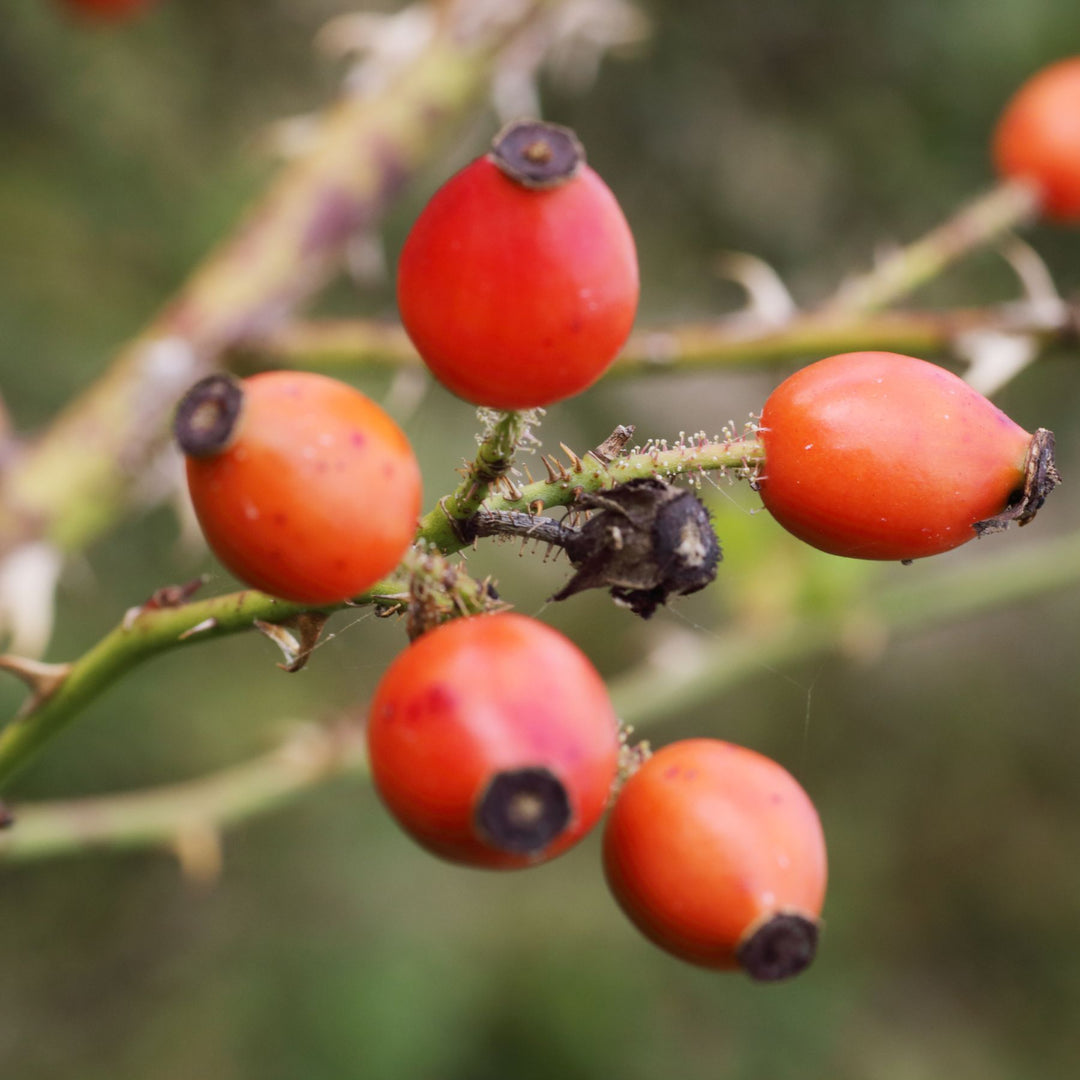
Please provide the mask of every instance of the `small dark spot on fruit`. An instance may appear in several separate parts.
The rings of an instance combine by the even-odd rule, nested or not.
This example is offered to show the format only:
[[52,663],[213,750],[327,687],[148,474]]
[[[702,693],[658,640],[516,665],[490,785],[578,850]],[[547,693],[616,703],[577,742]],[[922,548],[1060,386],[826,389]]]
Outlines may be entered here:
[[448,687],[440,683],[435,683],[428,690],[425,696],[427,708],[435,712],[444,712],[452,709],[456,701],[455,696]]
[[358,448],[365,446],[367,440],[365,434],[359,431],[354,431],[350,434],[350,438],[349,440],[351,445]]

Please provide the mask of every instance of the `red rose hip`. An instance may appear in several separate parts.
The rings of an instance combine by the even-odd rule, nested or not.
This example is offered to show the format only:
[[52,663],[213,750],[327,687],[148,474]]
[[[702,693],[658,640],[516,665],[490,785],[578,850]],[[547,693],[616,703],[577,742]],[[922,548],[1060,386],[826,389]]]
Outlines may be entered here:
[[1038,187],[1042,211],[1050,218],[1065,222],[1080,222],[1080,57],[1072,57],[1053,64],[1041,70],[1023,85],[1007,105],[996,126],[993,142],[993,157],[999,173],[1006,178],[1031,181]]
[[357,390],[337,380],[313,373],[277,371],[255,375],[241,382],[219,374],[196,383],[179,405],[175,425],[176,438],[185,454],[189,492],[207,543],[225,566],[248,585],[284,599],[320,605],[340,602],[364,591],[397,566],[416,532],[422,489],[417,461],[403,433],[381,408]]
[[581,651],[556,630],[521,614],[503,613],[452,620],[422,635],[393,661],[378,685],[369,711],[368,742],[371,772],[378,794],[400,825],[425,848],[450,861],[480,867],[511,870],[548,860],[576,843],[596,824],[606,805],[618,769],[619,726],[602,679]]
[[630,229],[612,192],[584,161],[580,145],[569,130],[534,121],[510,126],[496,138],[492,152],[472,162],[439,189],[416,220],[402,250],[398,270],[398,304],[405,329],[430,370],[449,390],[472,403],[502,409],[520,409],[548,405],[584,390],[603,374],[628,336],[635,315],[639,289],[636,253]]
[[684,960],[712,969],[742,969],[758,980],[776,980],[797,974],[814,959],[826,882],[826,853],[819,817],[804,790],[784,768],[761,754],[726,742],[701,737],[673,743],[658,750],[624,783],[605,825],[603,849],[605,871],[613,895],[632,922],[654,943]]
[[[774,390],[763,408],[759,436],[766,452],[758,487],[763,503],[780,524],[807,543],[831,554],[877,560],[909,560],[947,551],[971,539],[1008,511],[1023,524],[1031,518],[1056,479],[1051,457],[1052,435],[1040,431],[1035,439],[959,377],[938,366],[906,355],[861,351],[827,358],[797,371]],[[1046,489],[1025,493],[1036,450],[1045,457]]]

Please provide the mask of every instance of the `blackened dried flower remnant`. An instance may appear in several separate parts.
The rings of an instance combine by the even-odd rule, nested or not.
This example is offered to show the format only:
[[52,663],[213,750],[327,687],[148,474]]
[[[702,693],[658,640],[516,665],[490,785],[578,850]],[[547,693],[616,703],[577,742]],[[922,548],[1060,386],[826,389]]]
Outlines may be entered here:
[[609,587],[614,599],[646,619],[673,596],[694,593],[714,581],[722,552],[707,510],[694,493],[653,477],[632,480],[603,492],[581,494],[575,508],[597,511],[563,546],[577,572],[552,599],[561,600],[590,587]]
[[655,478],[640,478],[598,493],[580,493],[572,509],[593,514],[580,528],[547,517],[519,512],[482,510],[457,526],[464,541],[486,536],[515,536],[564,548],[576,573],[552,599],[560,601],[589,588],[609,588],[615,601],[647,619],[672,597],[697,592],[714,580],[722,554],[708,511],[694,493]]

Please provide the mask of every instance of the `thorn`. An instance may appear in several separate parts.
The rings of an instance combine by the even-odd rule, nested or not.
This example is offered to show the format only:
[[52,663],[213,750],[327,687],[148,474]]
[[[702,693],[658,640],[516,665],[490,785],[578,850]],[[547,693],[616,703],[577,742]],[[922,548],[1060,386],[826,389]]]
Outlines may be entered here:
[[220,832],[213,824],[202,822],[193,822],[182,828],[175,836],[172,847],[179,862],[182,874],[187,881],[200,886],[209,886],[215,884],[221,876],[223,865],[223,850]]
[[988,330],[970,332],[959,336],[954,344],[955,351],[969,360],[969,366],[964,376],[968,384],[985,396],[991,396],[1037,358],[1039,347],[1037,342],[1032,336],[1011,334]]
[[797,312],[797,306],[782,279],[773,267],[758,257],[741,252],[729,252],[721,255],[714,261],[714,270],[720,276],[741,286],[748,295],[748,303],[742,314],[756,322],[771,326],[779,326],[789,321]]
[[206,632],[217,627],[218,623],[215,617],[210,617],[184,631],[179,635],[178,640],[186,640],[198,634]]
[[[276,665],[286,672],[296,673],[305,667],[312,652],[317,645],[322,631],[328,619],[329,615],[319,612],[304,612],[289,620],[285,625],[272,623],[262,620],[254,620],[255,627],[282,650],[286,663]],[[299,640],[287,629],[286,625],[295,627],[299,633]]]
[[1060,321],[1066,307],[1046,263],[1033,247],[1018,237],[1013,237],[1001,247],[1001,253],[1019,278],[1028,305],[1048,321]]
[[168,585],[155,590],[143,604],[132,607],[126,611],[122,621],[122,628],[128,631],[143,612],[180,607],[190,599],[208,580],[207,574],[181,584]]
[[4,653],[0,658],[0,670],[7,670],[25,683],[31,692],[16,715],[23,716],[34,711],[58,690],[69,674],[73,665],[69,663],[53,664]]
[[612,459],[623,453],[635,431],[634,425],[618,425],[606,439],[599,446],[587,452],[605,466],[611,463]]
[[567,456],[574,472],[579,473],[584,472],[582,461],[565,443],[560,442],[560,447]]
[[529,485],[535,484],[535,482],[529,469],[525,462],[521,462],[521,467]]
[[544,465],[547,472],[547,477],[548,483],[555,484],[559,479],[559,475],[555,470],[548,457],[544,455],[540,455],[540,460]]

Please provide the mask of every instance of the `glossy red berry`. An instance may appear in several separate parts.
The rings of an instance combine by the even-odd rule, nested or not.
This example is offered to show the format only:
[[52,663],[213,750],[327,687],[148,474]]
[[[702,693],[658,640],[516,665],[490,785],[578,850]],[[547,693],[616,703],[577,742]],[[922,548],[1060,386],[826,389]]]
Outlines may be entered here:
[[1006,178],[1032,181],[1039,188],[1042,210],[1048,217],[1062,221],[1080,222],[1080,57],[1071,57],[1044,68],[1023,85],[1005,108],[994,133],[993,154],[998,171]]
[[279,371],[259,374],[239,382],[227,376],[213,375],[195,385],[179,405],[174,429],[185,455],[189,492],[206,540],[223,564],[248,585],[284,599],[320,605],[339,602],[362,592],[396,567],[416,532],[421,492],[419,468],[408,441],[392,419],[364,394],[337,380],[313,373]]
[[73,11],[79,14],[98,19],[114,21],[119,21],[133,16],[150,6],[153,0],[63,0],[64,4]]
[[718,740],[698,738],[670,744],[657,751],[623,784],[605,826],[603,849],[605,871],[612,893],[629,918],[650,940],[680,958],[709,968],[744,970],[756,979],[773,980],[795,975],[810,963],[815,953],[827,875],[825,845],[819,818],[808,796],[789,773],[773,761],[753,751]]
[[583,391],[604,373],[628,335],[636,312],[639,288],[636,252],[630,229],[612,192],[586,163],[576,138],[568,130],[541,123],[522,123],[503,130],[490,153],[471,163],[439,189],[417,219],[402,250],[398,272],[398,304],[405,329],[430,370],[450,391],[476,404],[503,409],[541,407]]
[[760,436],[766,453],[759,488],[763,503],[779,523],[800,539],[828,553],[868,559],[909,560],[947,551],[977,536],[976,525],[1000,515],[1023,491],[1032,436],[957,376],[940,367],[915,358],[885,352],[861,352],[830,357],[797,371],[774,390],[762,410]]
[[370,765],[377,792],[402,827],[424,847],[447,860],[479,867],[507,869],[528,866],[560,854],[583,837],[602,816],[616,774],[619,751],[618,724],[603,681],[583,653],[559,632],[533,619],[512,612],[452,620],[424,634],[395,659],[379,683],[369,712],[368,739]]

